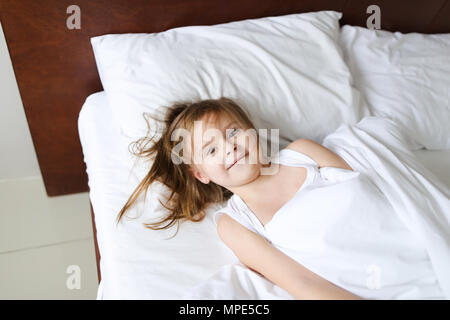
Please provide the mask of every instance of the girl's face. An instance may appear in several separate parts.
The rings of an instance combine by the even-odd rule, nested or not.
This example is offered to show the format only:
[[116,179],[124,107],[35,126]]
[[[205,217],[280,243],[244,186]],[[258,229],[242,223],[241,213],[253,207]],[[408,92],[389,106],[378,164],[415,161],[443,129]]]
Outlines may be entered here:
[[207,184],[211,181],[228,189],[241,186],[246,184],[257,178],[260,174],[261,166],[256,131],[252,129],[241,128],[238,123],[234,121],[225,115],[221,115],[216,120],[211,116],[205,115],[202,119],[194,124],[194,135],[192,138],[194,149],[191,153],[194,158],[190,168],[195,177],[203,183]]

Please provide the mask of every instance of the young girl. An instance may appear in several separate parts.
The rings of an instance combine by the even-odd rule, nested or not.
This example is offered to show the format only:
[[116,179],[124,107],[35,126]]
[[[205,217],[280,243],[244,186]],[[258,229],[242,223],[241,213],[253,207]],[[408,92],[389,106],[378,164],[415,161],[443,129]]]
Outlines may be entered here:
[[[141,194],[156,180],[165,184],[172,192],[168,200],[173,205],[165,207],[171,212],[160,222],[145,225],[154,230],[167,228],[182,220],[201,221],[209,204],[222,202],[228,200],[226,207],[216,212],[214,217],[220,238],[246,266],[262,275],[288,292],[297,299],[360,299],[357,295],[332,282],[325,279],[300,262],[310,256],[327,255],[349,271],[350,277],[358,272],[352,264],[357,264],[359,258],[353,259],[353,250],[327,251],[323,243],[327,232],[333,232],[327,225],[352,224],[345,219],[359,220],[363,218],[369,221],[369,214],[390,221],[394,215],[386,206],[387,201],[381,197],[365,208],[352,208],[353,203],[372,202],[373,199],[364,198],[364,191],[374,187],[362,178],[338,155],[321,145],[306,139],[298,139],[279,152],[276,157],[265,158],[261,151],[259,135],[246,113],[232,99],[223,98],[215,100],[205,100],[195,103],[178,103],[168,108],[164,121],[165,126],[160,138],[147,148],[152,138],[145,137],[134,143],[138,150],[135,155],[152,158],[153,164],[151,169],[130,197],[118,215],[118,222]],[[406,231],[403,239],[398,239],[398,245],[390,243],[386,250],[386,256],[397,253],[391,250],[414,250],[417,245]],[[367,246],[371,245],[370,241],[392,241],[387,234],[381,234],[376,226],[370,231],[372,225],[367,228],[368,235]],[[325,179],[327,171],[349,182],[345,185]],[[323,234],[308,234],[308,222],[313,230],[317,224],[323,224]],[[189,134],[183,137],[183,146],[180,151],[180,131]],[[296,252],[295,247],[287,248],[293,243],[304,250]],[[307,212],[296,212],[309,206]],[[354,243],[356,250],[360,250],[359,243]],[[353,191],[358,197],[348,197]],[[411,248],[406,247],[404,243],[411,243]],[[270,174],[260,174],[269,169]],[[326,209],[315,209],[316,205]]]

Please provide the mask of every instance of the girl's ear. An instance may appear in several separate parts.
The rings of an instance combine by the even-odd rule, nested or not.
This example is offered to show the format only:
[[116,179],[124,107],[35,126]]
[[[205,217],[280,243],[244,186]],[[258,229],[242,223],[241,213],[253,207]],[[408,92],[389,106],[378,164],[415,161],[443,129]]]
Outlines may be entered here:
[[199,170],[195,169],[197,168],[189,167],[189,172],[191,173],[193,177],[197,179],[201,182],[205,184],[207,184],[211,181],[206,176],[202,175],[202,174]]

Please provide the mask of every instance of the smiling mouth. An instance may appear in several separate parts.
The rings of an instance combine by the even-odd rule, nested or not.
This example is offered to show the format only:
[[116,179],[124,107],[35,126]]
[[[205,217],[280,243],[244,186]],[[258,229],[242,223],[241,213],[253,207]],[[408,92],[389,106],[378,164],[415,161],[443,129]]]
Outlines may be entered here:
[[231,167],[232,167],[239,161],[243,158],[247,156],[247,153],[245,154],[240,158],[235,161],[232,165],[227,168],[228,171]]

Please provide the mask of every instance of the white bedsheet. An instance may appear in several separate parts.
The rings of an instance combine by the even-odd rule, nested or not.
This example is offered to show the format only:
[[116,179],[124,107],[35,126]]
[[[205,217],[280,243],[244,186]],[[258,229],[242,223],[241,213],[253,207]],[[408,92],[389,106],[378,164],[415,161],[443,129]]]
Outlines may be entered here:
[[450,300],[450,188],[445,185],[431,172],[421,165],[410,149],[407,140],[406,130],[385,119],[373,117],[364,119],[355,126],[343,126],[325,139],[324,145],[337,153],[357,171],[364,172],[369,175],[378,188],[383,191],[402,221],[425,246],[436,276],[446,298]]
[[[90,197],[95,213],[98,242],[101,255],[101,266],[102,279],[98,294],[99,299],[180,299],[184,298],[219,299],[288,299],[292,298],[289,294],[239,263],[235,256],[220,240],[210,216],[198,224],[188,223],[180,228],[179,234],[172,240],[162,240],[173,234],[174,230],[159,232],[144,229],[140,223],[152,216],[153,212],[145,212],[140,219],[127,221],[116,228],[114,221],[118,211],[131,193],[137,183],[137,178],[130,170],[134,162],[127,150],[128,141],[121,135],[120,130],[111,125],[111,114],[105,99],[104,92],[99,92],[89,96],[82,108],[79,119],[79,131],[89,178]],[[450,150],[440,151],[418,150],[414,152],[426,167],[434,173],[450,189]],[[152,203],[149,195],[147,207]],[[215,281],[212,287],[209,278]],[[224,290],[232,286],[233,290]]]

